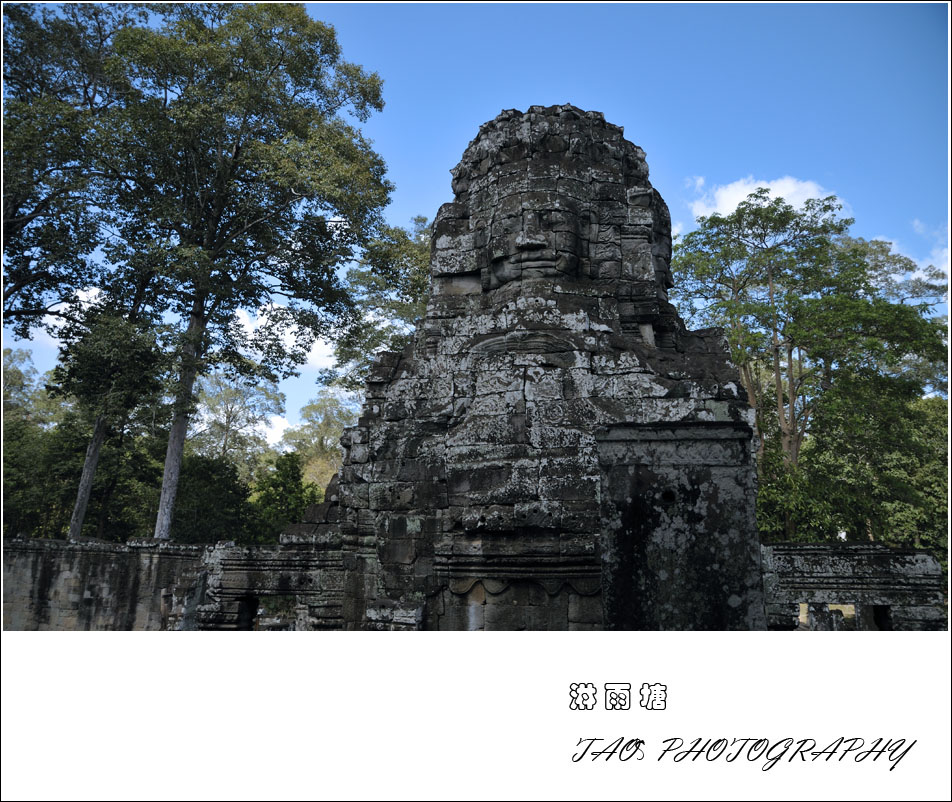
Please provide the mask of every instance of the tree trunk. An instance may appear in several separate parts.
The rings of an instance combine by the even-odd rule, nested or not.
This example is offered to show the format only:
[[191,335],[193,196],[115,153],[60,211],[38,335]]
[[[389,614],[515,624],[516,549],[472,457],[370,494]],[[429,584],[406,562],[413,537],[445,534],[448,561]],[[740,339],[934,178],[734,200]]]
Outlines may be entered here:
[[768,299],[769,305],[773,311],[773,318],[771,327],[775,399],[777,411],[781,442],[781,448],[784,464],[789,466],[789,441],[790,427],[788,423],[784,401],[784,395],[783,378],[780,363],[780,354],[781,342],[779,336],[779,322],[774,300],[775,290],[772,269],[768,269]]
[[[86,453],[82,475],[70,524],[68,539],[75,539],[80,537],[97,467],[99,457],[106,433],[106,416],[104,411],[97,416],[92,437]],[[148,285],[155,276],[155,272],[150,272],[139,278],[127,318],[131,322],[135,322],[140,312]],[[97,532],[101,536],[103,532],[103,518],[101,515]],[[121,429],[124,430],[129,413],[126,409]],[[117,482],[114,478],[107,497],[111,494]]]
[[122,449],[126,428],[129,418],[128,410],[123,416],[121,423],[118,428],[119,434],[116,443],[116,455],[115,464],[110,474],[109,481],[102,495],[99,514],[96,526],[97,539],[106,539],[106,526],[108,522],[110,504],[112,496],[115,492],[122,467]]
[[185,442],[191,409],[193,389],[198,373],[199,356],[206,323],[205,317],[193,308],[186,333],[183,348],[182,367],[165,461],[162,485],[154,536],[158,540],[169,540]]
[[87,449],[77,497],[71,519],[68,538],[72,540],[78,539],[81,535],[85,515],[102,446],[104,442],[107,426],[105,414],[100,414],[96,420],[92,437]]
[[760,422],[761,411],[759,398],[755,386],[749,363],[741,366],[739,371],[742,385],[747,393],[749,406],[754,411],[754,434],[757,440],[757,446],[756,459],[759,472],[764,461],[765,446],[763,428]]
[[795,529],[793,520],[790,514],[789,510],[784,510],[784,529],[786,542],[793,542],[795,535]]
[[792,344],[788,341],[786,346],[788,390],[787,390],[789,413],[789,420],[788,460],[790,465],[796,468],[798,460],[798,447],[797,410],[796,406],[797,394],[795,381]]

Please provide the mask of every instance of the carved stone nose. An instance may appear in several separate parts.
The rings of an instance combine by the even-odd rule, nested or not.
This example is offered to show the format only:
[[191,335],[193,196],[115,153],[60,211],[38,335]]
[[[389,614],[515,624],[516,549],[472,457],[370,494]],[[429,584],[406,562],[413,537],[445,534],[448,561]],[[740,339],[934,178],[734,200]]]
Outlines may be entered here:
[[518,250],[535,250],[544,249],[547,245],[546,237],[541,228],[538,213],[527,210],[523,214],[523,229],[516,235],[515,245]]
[[535,231],[522,231],[517,234],[515,242],[516,247],[520,250],[534,250],[546,248],[547,243],[544,234],[537,230]]

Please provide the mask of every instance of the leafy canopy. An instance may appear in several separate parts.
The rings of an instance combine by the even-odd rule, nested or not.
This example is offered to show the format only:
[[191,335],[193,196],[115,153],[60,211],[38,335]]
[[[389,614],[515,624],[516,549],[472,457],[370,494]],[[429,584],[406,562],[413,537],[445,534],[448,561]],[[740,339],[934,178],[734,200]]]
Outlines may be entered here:
[[423,316],[429,292],[429,272],[431,228],[424,216],[415,216],[410,230],[399,227],[384,226],[366,248],[364,257],[347,270],[346,282],[364,313],[354,320],[335,344],[335,366],[322,374],[321,382],[357,392],[362,391],[375,355],[382,351],[401,351],[409,342],[417,320]]
[[[116,254],[123,262],[132,250],[156,253],[156,267],[170,284],[171,306],[183,319],[196,318],[205,340],[195,345],[198,352],[242,370],[242,351],[250,348],[261,363],[281,373],[287,363],[302,363],[312,342],[353,311],[352,299],[337,276],[338,268],[355,254],[377,224],[391,187],[384,177],[385,165],[343,113],[365,120],[372,110],[382,108],[380,77],[342,60],[332,27],[310,18],[301,6],[281,4],[246,5],[170,5],[151,8],[155,27],[128,27],[116,35],[116,49],[129,71],[133,96],[102,136],[101,151],[114,180],[116,209],[109,224],[120,233]],[[259,324],[250,332],[235,320],[237,309],[249,310]]]

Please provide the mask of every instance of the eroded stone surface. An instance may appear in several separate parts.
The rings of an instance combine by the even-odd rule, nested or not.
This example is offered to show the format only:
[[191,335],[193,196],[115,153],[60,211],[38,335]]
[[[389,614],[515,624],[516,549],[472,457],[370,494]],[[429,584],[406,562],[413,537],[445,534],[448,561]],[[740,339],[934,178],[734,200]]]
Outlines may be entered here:
[[[340,546],[328,532],[304,538],[299,530],[290,544],[247,548],[224,542],[210,547],[186,546],[145,539],[123,544],[16,539],[4,543],[4,630],[151,629],[269,629],[324,630],[341,628],[342,575]],[[937,561],[926,552],[888,548],[875,544],[784,544],[763,547],[768,629],[946,630],[945,578]],[[536,580],[451,580],[438,597],[428,601],[441,611],[440,625],[450,629],[509,628],[549,628],[598,629],[603,627],[602,587],[599,581],[577,581],[564,588],[561,579]],[[377,627],[395,619],[392,610],[373,625]]]
[[435,629],[764,628],[759,552],[753,522],[754,479],[749,411],[718,331],[687,332],[669,301],[671,243],[668,207],[649,181],[645,153],[598,113],[558,106],[505,112],[482,127],[453,172],[454,201],[443,205],[436,218],[431,265],[431,299],[412,346],[403,354],[384,354],[373,370],[360,424],[344,436],[345,454],[339,489],[345,580],[343,619],[349,627],[422,627]]
[[12,539],[3,543],[3,627],[7,630],[159,630],[196,628],[194,613],[203,593],[202,564],[203,547],[142,539],[119,545],[95,541],[69,542],[42,539],[20,540]]
[[[794,629],[833,630],[846,628],[864,630],[944,630],[948,628],[947,616],[946,580],[937,560],[925,551],[892,548],[872,543],[857,544],[779,544],[762,547],[769,629]],[[852,621],[845,621],[843,611],[844,606],[852,613]]]

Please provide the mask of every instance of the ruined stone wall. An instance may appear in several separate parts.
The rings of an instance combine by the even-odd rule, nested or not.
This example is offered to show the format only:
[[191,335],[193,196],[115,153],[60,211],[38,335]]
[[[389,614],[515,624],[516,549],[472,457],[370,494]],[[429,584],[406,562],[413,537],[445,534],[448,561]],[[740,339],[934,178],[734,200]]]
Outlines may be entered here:
[[332,533],[330,537],[286,538],[282,545],[246,547],[224,542],[208,548],[203,556],[204,592],[196,611],[196,628],[204,630],[278,629],[283,630],[338,630],[342,628],[341,611],[343,578],[339,533]]
[[749,408],[718,331],[687,332],[669,302],[671,242],[669,210],[649,182],[644,153],[598,113],[560,106],[505,112],[482,127],[453,172],[454,201],[441,207],[434,223],[430,302],[411,346],[403,354],[384,354],[373,368],[361,419],[345,436],[338,508],[345,575],[343,618],[349,628],[506,629],[724,629],[765,627],[759,555],[753,517],[755,491]]
[[[924,551],[894,549],[875,544],[779,544],[763,547],[764,576],[769,629],[800,629],[945,630],[948,626],[946,584],[939,563]],[[852,622],[844,614],[844,606],[852,613]]]
[[342,571],[339,533],[328,537],[287,537],[281,546],[242,547],[226,541],[212,546],[161,543],[153,540],[139,540],[124,544],[43,540],[12,540],[4,544],[3,625],[7,630],[246,630],[250,629],[341,630]]
[[5,630],[161,630],[193,627],[194,611],[201,595],[201,558],[205,547],[183,545],[146,540],[120,544],[42,540],[8,540],[3,543],[3,625]]
[[[91,542],[75,543],[45,540],[12,540],[4,546],[4,630],[90,630],[247,629],[329,630],[342,628],[343,576],[339,538],[325,520],[297,525],[281,546],[243,547],[226,542],[207,547],[164,544],[143,540],[124,545]],[[769,629],[945,630],[947,626],[946,584],[938,562],[926,552],[888,548],[875,544],[785,544],[762,547]],[[604,600],[611,585],[598,577],[563,579],[548,577],[540,579],[450,579],[431,600],[442,629],[601,629],[605,624]],[[712,595],[702,576],[692,580],[702,596]],[[311,519],[325,515],[332,502],[309,511]]]

